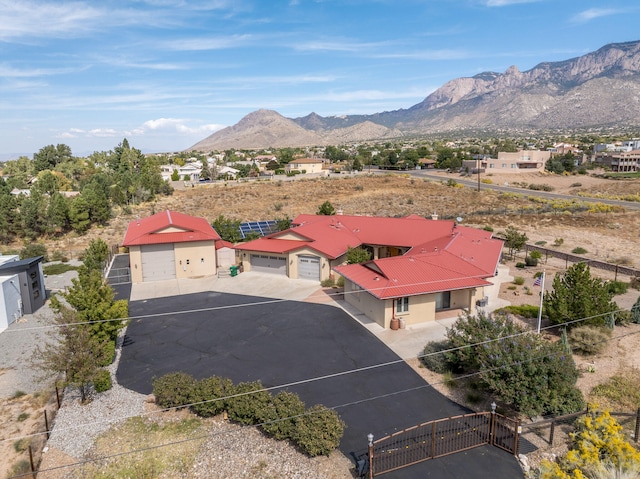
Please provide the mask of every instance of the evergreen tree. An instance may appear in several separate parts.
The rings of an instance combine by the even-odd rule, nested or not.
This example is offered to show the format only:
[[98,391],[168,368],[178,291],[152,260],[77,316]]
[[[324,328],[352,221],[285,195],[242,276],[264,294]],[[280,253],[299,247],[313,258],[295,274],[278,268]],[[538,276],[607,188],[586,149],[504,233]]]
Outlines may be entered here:
[[591,277],[590,268],[586,263],[576,263],[563,273],[557,273],[553,281],[553,288],[551,292],[547,293],[544,299],[544,310],[553,324],[559,324],[585,318],[590,318],[575,324],[580,326],[588,324],[604,326],[607,320],[606,315],[619,309],[616,303],[612,300],[613,294],[609,289],[605,281]]
[[335,215],[336,211],[332,204],[328,201],[326,201],[318,208],[317,215]]

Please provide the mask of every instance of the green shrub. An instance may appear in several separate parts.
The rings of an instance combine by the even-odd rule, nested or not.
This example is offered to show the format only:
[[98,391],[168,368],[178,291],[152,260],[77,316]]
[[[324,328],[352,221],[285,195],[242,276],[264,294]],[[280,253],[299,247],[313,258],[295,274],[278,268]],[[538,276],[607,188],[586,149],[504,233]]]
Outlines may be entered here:
[[99,393],[106,391],[112,388],[112,383],[111,376],[109,371],[105,369],[101,369],[97,371],[97,372],[93,380],[94,390]]
[[534,250],[529,253],[529,257],[530,257],[534,259],[539,260],[542,258],[542,254],[541,252],[537,250]]
[[325,407],[320,405],[315,405],[307,410],[304,416],[296,418],[295,423],[295,428],[292,435],[293,440],[303,452],[312,457],[320,455],[327,455],[336,448],[337,448],[344,432],[345,424],[334,410]]
[[554,190],[553,186],[546,184],[530,184],[528,188],[531,190],[539,191],[543,191],[550,192]]
[[27,438],[21,438],[13,443],[13,445],[15,452],[20,453],[21,453],[27,450],[30,444],[30,440]]
[[495,312],[497,313],[506,312],[526,318],[537,318],[539,311],[539,307],[531,305],[518,305],[520,306],[512,305],[501,308]]
[[329,278],[321,281],[321,286],[326,288],[328,287],[332,287],[335,285],[335,281],[333,278]]
[[191,375],[183,372],[169,373],[153,380],[153,393],[156,399],[156,403],[163,408],[178,408],[183,407],[189,404],[193,395],[193,391],[196,381]]
[[108,366],[114,362],[116,350],[116,345],[115,341],[108,341],[104,343],[104,361],[99,365],[103,367]]
[[22,422],[29,418],[30,416],[30,414],[25,412],[18,415],[17,420],[18,422]]
[[234,395],[227,399],[228,416],[232,420],[241,424],[252,425],[257,423],[264,411],[272,401],[272,397],[270,393],[266,391],[260,381],[243,382],[236,385]]
[[437,373],[442,374],[451,369],[451,366],[443,352],[451,347],[451,346],[448,340],[442,340],[440,341],[433,341],[426,344],[420,357],[420,361],[423,366],[432,371]]
[[572,329],[568,335],[569,342],[573,351],[579,354],[587,356],[601,353],[604,350],[611,335],[610,329],[601,327],[591,326],[580,326]]
[[339,276],[336,282],[336,284],[339,288],[343,288],[344,286],[344,278],[343,276]]
[[202,417],[212,417],[220,413],[227,408],[227,399],[221,399],[235,394],[235,387],[230,379],[213,376],[196,381],[193,387],[190,401],[192,404],[191,408],[194,413]]
[[520,276],[516,276],[513,281],[514,284],[519,285],[523,285],[525,282],[525,278]]
[[522,262],[517,262],[515,265],[516,268],[523,269],[526,267],[526,263]]
[[625,294],[627,291],[629,286],[627,283],[620,281],[608,281],[607,284],[607,288],[612,295],[616,295]]
[[575,247],[571,252],[575,254],[583,254],[587,253],[587,250],[585,248],[581,247]]
[[483,228],[484,231],[493,232],[494,230],[494,228],[489,225],[485,225]]
[[534,267],[538,265],[538,259],[531,256],[526,256],[525,258],[525,262],[526,266],[530,267]]
[[68,262],[69,258],[62,253],[61,251],[57,250],[55,251],[49,255],[49,260],[52,261],[58,261],[64,263]]
[[541,241],[537,241],[536,240],[535,245],[542,246],[546,245],[547,242],[543,240],[539,240]]
[[305,413],[305,404],[297,394],[286,391],[280,391],[262,411],[259,420],[262,429],[268,434],[279,440],[290,439],[294,434],[297,418]]
[[39,256],[43,256],[43,262],[49,262],[48,256],[47,249],[45,245],[41,243],[37,243],[33,242],[25,245],[22,249],[19,254],[21,260],[23,259],[35,257]]
[[77,271],[78,267],[67,264],[59,263],[49,264],[43,266],[43,274],[49,276],[57,275],[62,274],[68,271]]
[[563,238],[556,238],[554,241],[554,246],[561,246],[564,242]]

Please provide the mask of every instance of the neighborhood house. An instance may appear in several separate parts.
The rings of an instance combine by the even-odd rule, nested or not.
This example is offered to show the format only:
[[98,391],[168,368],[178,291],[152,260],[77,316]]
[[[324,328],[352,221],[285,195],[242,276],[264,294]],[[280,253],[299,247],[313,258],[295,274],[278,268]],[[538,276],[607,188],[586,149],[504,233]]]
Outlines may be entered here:
[[[490,232],[462,226],[452,221],[429,220],[416,215],[400,218],[345,216],[300,215],[292,221],[292,228],[235,246],[245,271],[257,271],[285,275],[291,278],[323,281],[337,273],[345,279],[345,300],[385,328],[391,327],[392,319],[401,319],[410,324],[434,320],[437,312],[455,309],[470,309],[485,297],[484,287],[492,284],[485,279],[495,276],[501,256],[503,242],[493,238]],[[361,264],[346,264],[349,248],[362,247],[371,253],[371,260]]]

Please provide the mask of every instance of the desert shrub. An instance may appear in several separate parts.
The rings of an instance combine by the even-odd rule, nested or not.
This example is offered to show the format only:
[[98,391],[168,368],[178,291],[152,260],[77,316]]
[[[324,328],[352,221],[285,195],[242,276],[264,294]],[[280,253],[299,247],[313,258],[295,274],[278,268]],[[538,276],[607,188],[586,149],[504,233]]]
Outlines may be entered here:
[[523,285],[525,282],[525,278],[520,276],[516,276],[513,281],[514,284],[519,285]]
[[482,180],[481,178],[481,183],[486,184],[493,184],[493,181],[491,179],[487,178],[483,178]]
[[335,280],[332,278],[328,278],[326,279],[321,281],[321,286],[326,288],[329,287],[333,287],[335,284]]
[[564,242],[563,238],[556,238],[554,241],[554,246],[561,246]]
[[583,399],[581,393],[575,386],[578,376],[578,372],[570,352],[566,350],[561,342],[552,342],[535,333],[529,332],[504,315],[487,315],[482,313],[475,316],[467,314],[458,318],[452,327],[447,330],[447,336],[452,346],[457,349],[447,354],[450,361],[465,373],[477,373],[482,385],[501,401],[510,405],[519,412],[530,415],[567,413],[579,410],[583,407]]
[[541,464],[539,478],[544,479],[576,479],[588,477],[607,477],[611,478],[636,477],[640,469],[640,452],[633,447],[625,438],[622,426],[606,411],[593,410],[576,420],[575,432],[570,434],[571,440],[569,451],[555,462],[543,460]]
[[587,253],[587,250],[585,248],[581,247],[575,247],[571,252],[575,254],[583,254]]
[[539,310],[539,306],[527,305],[509,305],[501,308],[495,312],[500,313],[504,312],[509,313],[527,318],[537,318]]
[[535,258],[529,255],[525,257],[525,262],[526,266],[533,267],[537,266],[538,264],[538,258]]
[[536,259],[536,260],[540,260],[542,258],[542,254],[541,252],[537,250],[534,250],[529,253],[529,255],[530,257]]
[[29,418],[30,416],[30,414],[25,412],[18,415],[17,420],[18,422],[22,422]]
[[451,369],[451,366],[443,352],[451,347],[451,346],[448,340],[443,340],[439,341],[432,341],[426,344],[420,357],[420,361],[423,366],[432,371],[441,374],[445,373],[447,370]]
[[295,419],[295,427],[292,433],[292,439],[302,451],[312,457],[320,455],[327,455],[337,447],[344,432],[345,424],[334,410],[325,407],[320,405],[315,405],[307,410],[304,415]]
[[43,274],[49,276],[56,275],[64,273],[68,271],[77,271],[78,267],[67,264],[61,263],[57,263],[53,264],[48,264],[43,267]]
[[21,438],[13,443],[14,450],[18,453],[21,453],[27,450],[31,441],[27,438]]
[[511,285],[506,288],[509,290],[513,290],[511,291],[517,290],[517,286],[515,285]]
[[69,261],[69,258],[62,253],[61,251],[57,250],[55,251],[49,255],[49,260],[52,261],[57,261],[65,263]]
[[43,256],[43,262],[47,262],[49,261],[47,249],[45,245],[41,243],[34,243],[27,243],[20,251],[19,256],[21,260],[23,259],[35,257],[39,256]]
[[211,377],[202,379],[195,382],[190,399],[191,408],[194,413],[201,417],[212,417],[220,413],[227,407],[226,398],[235,393],[235,387],[230,379],[213,376]]
[[239,423],[249,425],[256,424],[264,409],[270,404],[272,397],[270,393],[266,391],[260,381],[242,382],[237,384],[233,396],[227,399],[228,416],[232,420]]
[[112,383],[111,376],[109,371],[105,369],[101,369],[97,371],[93,381],[94,388],[96,392],[100,393],[108,390],[112,388]]
[[601,353],[606,346],[611,334],[609,329],[601,327],[591,326],[579,326],[571,330],[568,335],[569,342],[572,348],[576,353],[587,356]]
[[493,232],[494,230],[494,228],[489,225],[485,225],[483,228],[483,230],[490,232]]
[[21,390],[16,390],[12,396],[11,397],[12,399],[16,399],[27,395],[27,393]]
[[99,365],[103,367],[110,366],[108,365],[112,364],[115,358],[116,348],[116,344],[114,340],[110,340],[105,342],[103,347],[104,355],[103,361]]
[[294,434],[296,423],[296,419],[305,412],[305,404],[297,394],[286,391],[280,391],[262,411],[259,420],[262,429],[267,433],[280,440],[291,438]]
[[607,281],[606,285],[609,291],[612,295],[616,295],[625,294],[627,291],[629,286],[626,282],[619,281],[615,280],[617,281]]
[[528,189],[536,191],[545,191],[550,192],[554,190],[554,187],[550,185],[546,184],[530,184],[528,188]]
[[536,240],[535,245],[542,246],[546,245],[547,242],[544,240],[539,240],[541,241],[537,241]]
[[343,276],[339,276],[336,282],[336,286],[340,287],[338,288],[343,288],[344,286],[344,278]]
[[193,395],[193,391],[196,381],[191,375],[183,372],[169,373],[153,380],[153,393],[156,399],[156,403],[163,408],[178,408],[183,407],[189,404]]
[[[582,185],[583,184],[579,182],[575,182],[570,185],[570,187],[581,187]],[[586,170],[585,171],[586,173]]]
[[613,410],[626,411],[637,410],[640,406],[640,370],[634,368],[622,370],[610,378],[605,382],[594,387],[591,393],[591,399],[600,403],[609,405]]
[[522,262],[517,262],[515,265],[516,268],[523,269],[526,267],[526,263]]

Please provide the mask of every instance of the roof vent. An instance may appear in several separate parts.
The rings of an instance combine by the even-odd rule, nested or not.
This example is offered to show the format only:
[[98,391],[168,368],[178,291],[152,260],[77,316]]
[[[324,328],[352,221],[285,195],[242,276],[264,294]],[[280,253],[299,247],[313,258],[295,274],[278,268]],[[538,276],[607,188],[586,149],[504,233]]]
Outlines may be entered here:
[[379,281],[379,277],[377,276],[376,276],[372,279],[375,281]]
[[431,219],[435,221],[436,220],[438,220],[438,214],[434,211],[435,212],[431,215]]

